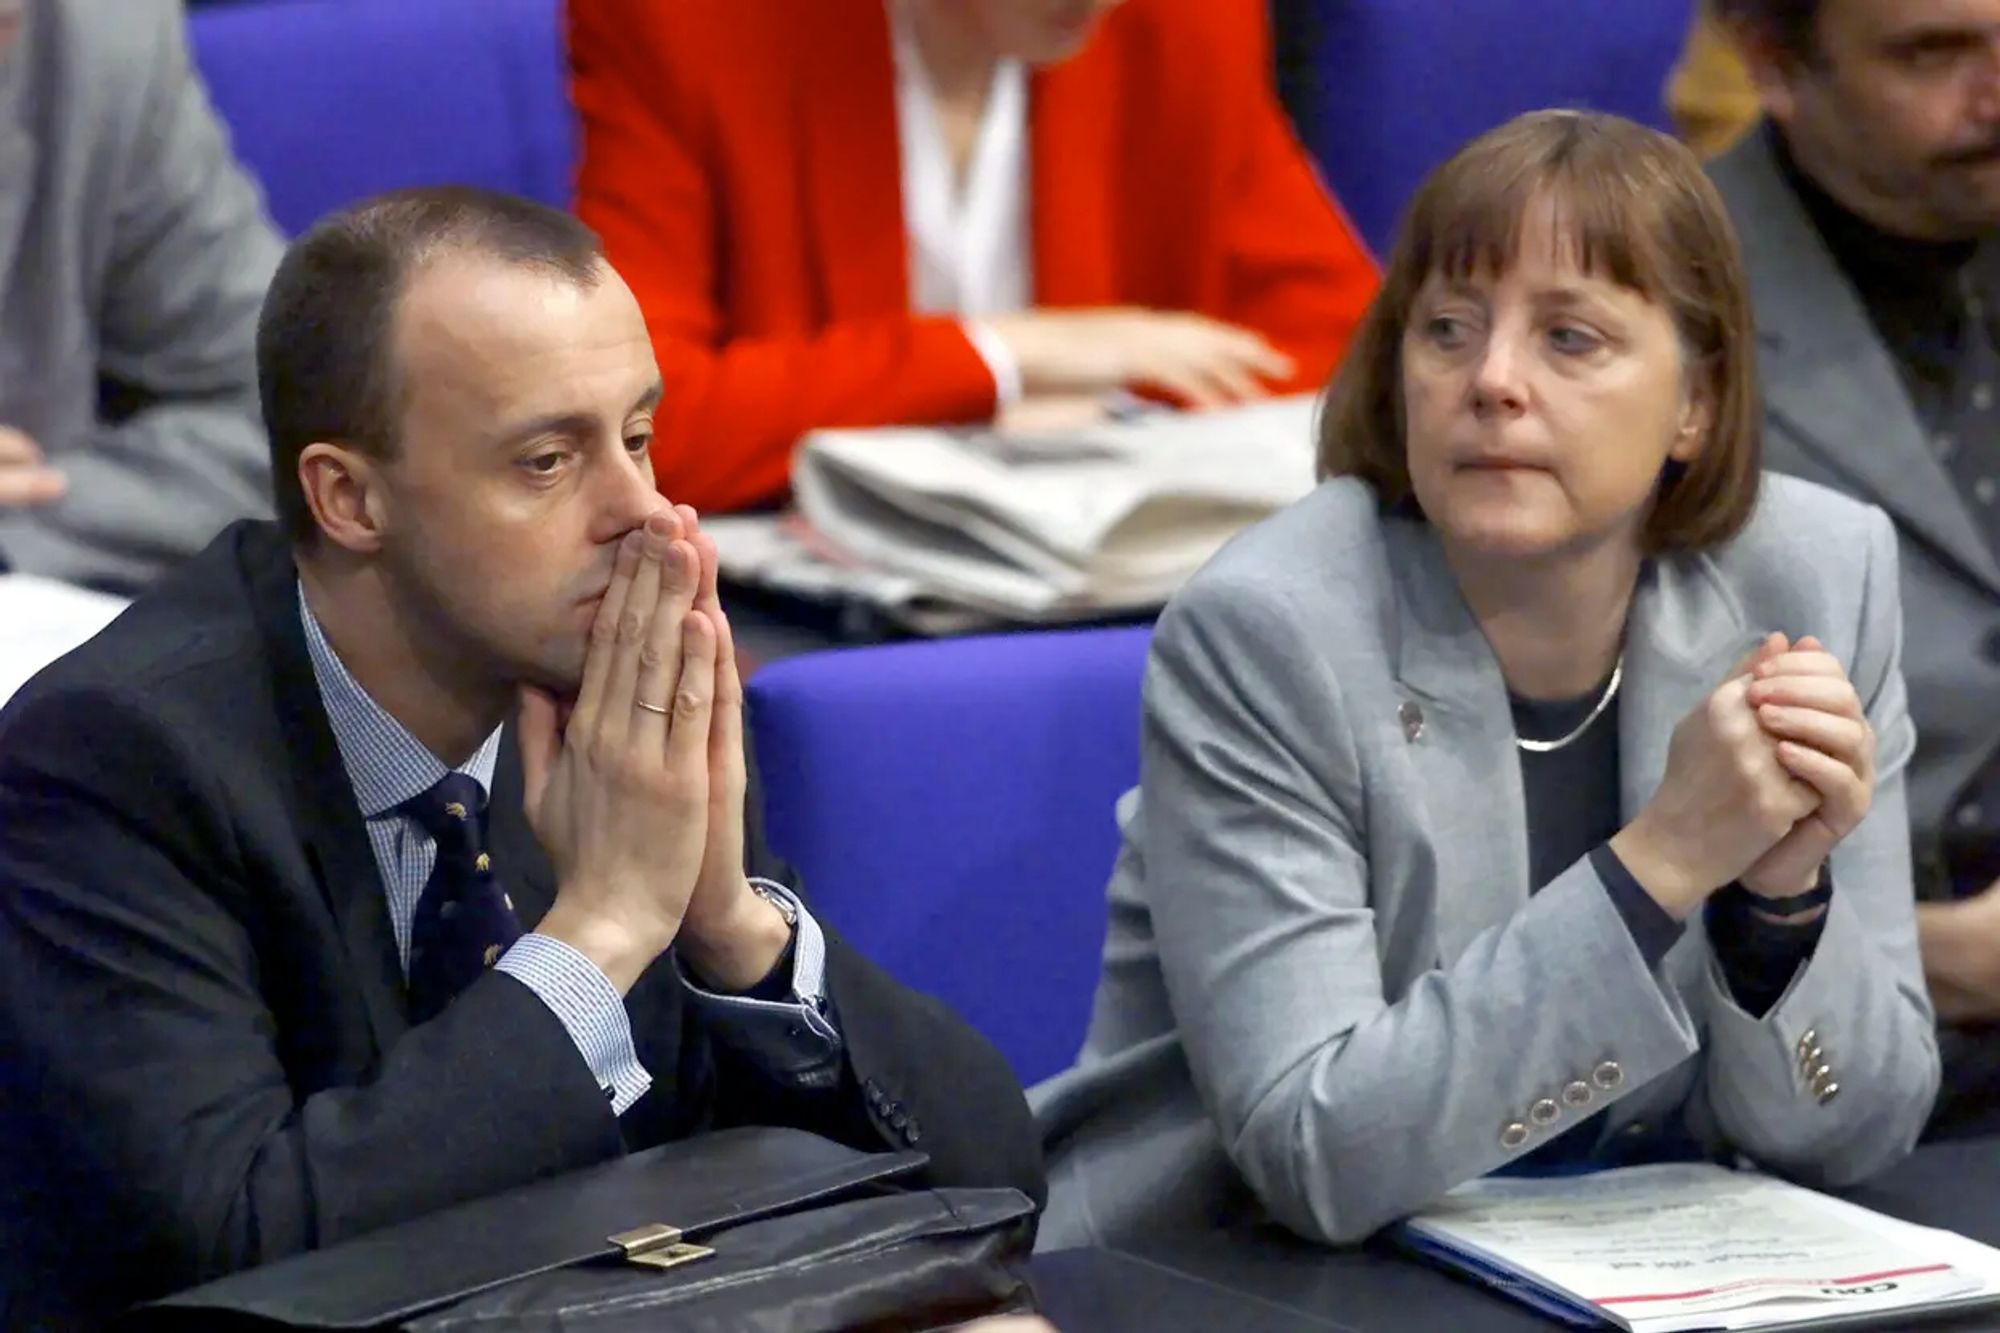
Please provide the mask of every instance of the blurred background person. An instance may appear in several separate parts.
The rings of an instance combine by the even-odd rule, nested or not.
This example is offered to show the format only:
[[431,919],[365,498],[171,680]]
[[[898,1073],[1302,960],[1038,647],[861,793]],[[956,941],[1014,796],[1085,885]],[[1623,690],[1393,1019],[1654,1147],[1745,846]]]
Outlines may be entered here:
[[1703,158],[1718,155],[1737,143],[1761,117],[1760,99],[1731,32],[1718,20],[1708,0],[1702,0],[1696,7],[1686,44],[1670,74],[1666,97],[1669,113],[1681,137]]
[[749,506],[783,495],[794,441],[813,427],[983,422],[1059,424],[1095,419],[1131,389],[1201,408],[1317,385],[1335,362],[1376,283],[1373,265],[1318,181],[1274,95],[1263,0],[680,0],[572,0],[573,89],[585,133],[577,208],[641,298],[667,383],[654,454],[662,487],[703,509]]
[[130,593],[203,546],[230,520],[269,511],[267,450],[256,401],[253,343],[258,306],[283,248],[188,63],[177,0],[0,0],[0,567]]
[[1302,1236],[1349,1243],[1494,1170],[1575,1170],[1661,1158],[1740,1155],[1808,1182],[1841,1186],[1895,1162],[1917,1141],[1937,1084],[1937,1050],[1917,952],[1902,774],[1913,741],[1900,672],[1895,538],[1882,514],[1815,485],[1761,475],[1749,296],[1723,207],[1688,150],[1662,134],[1613,117],[1545,111],[1482,136],[1434,174],[1416,198],[1378,298],[1327,397],[1317,491],[1239,538],[1174,597],[1154,634],[1145,684],[1140,789],[1113,881],[1104,973],[1080,1065],[1034,1093],[1051,1167],[1045,1245],[1108,1243],[1219,1220],[1244,1194]]
[[1918,740],[1908,782],[1911,813],[1925,966],[1941,1018],[1945,1074],[1935,1131],[2000,1127],[2000,837],[2000,290],[2000,0],[1721,0],[1720,13],[1734,23],[1767,109],[1767,124],[1712,170],[1743,242],[1758,324],[1770,466],[1829,484],[1884,508],[1899,530],[1907,647],[1903,663]]

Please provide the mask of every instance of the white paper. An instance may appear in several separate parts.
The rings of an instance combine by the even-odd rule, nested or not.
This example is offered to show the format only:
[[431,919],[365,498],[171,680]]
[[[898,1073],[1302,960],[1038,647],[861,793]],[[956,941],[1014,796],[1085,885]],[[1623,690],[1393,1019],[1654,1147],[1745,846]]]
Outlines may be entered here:
[[793,467],[800,517],[790,530],[804,545],[764,567],[797,581],[816,577],[862,600],[961,608],[988,617],[1043,623],[1156,609],[1232,535],[1310,491],[1313,479],[1313,399],[1301,396],[1208,413],[1159,412],[1067,430],[1006,435],[990,430],[900,429],[818,431],[804,438]]
[[127,605],[121,598],[38,577],[16,574],[0,576],[0,705],[46,665],[95,635]]
[[1488,1178],[1463,1187],[1409,1223],[1418,1234],[1531,1277],[1566,1297],[1596,1306],[1621,1325],[1646,1333],[1713,1328],[1763,1328],[1840,1314],[1901,1309],[2000,1291],[2000,1253],[1959,1236],[1911,1226],[1767,1176],[1702,1163],[1629,1168],[1556,1179]]
[[918,579],[861,563],[826,546],[795,513],[703,516],[702,529],[716,542],[720,571],[727,580],[808,600],[860,603],[902,627],[924,635],[958,634],[994,627],[1006,618],[953,601],[936,598]]

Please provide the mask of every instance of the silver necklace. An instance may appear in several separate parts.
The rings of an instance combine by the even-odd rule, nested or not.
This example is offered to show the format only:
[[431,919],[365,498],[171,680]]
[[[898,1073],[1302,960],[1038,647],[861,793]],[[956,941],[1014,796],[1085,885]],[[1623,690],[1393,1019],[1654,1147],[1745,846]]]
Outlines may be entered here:
[[1623,655],[1621,650],[1610,679],[1603,693],[1586,717],[1568,734],[1552,740],[1533,740],[1517,737],[1517,745],[1523,751],[1540,754],[1561,750],[1580,738],[1602,714],[1616,696],[1622,681]]

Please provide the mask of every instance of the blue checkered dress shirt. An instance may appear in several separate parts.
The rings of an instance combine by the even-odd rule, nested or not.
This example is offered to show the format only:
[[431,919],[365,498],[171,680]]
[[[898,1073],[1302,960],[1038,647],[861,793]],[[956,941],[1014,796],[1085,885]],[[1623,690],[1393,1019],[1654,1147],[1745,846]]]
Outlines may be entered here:
[[[366,693],[334,652],[300,588],[300,614],[321,699],[356,797],[381,877],[400,961],[407,977],[412,926],[419,900],[436,860],[435,842],[415,820],[399,812],[404,803],[432,786],[450,770]],[[719,995],[698,988],[683,974],[690,994],[707,1014],[712,1035],[756,1057],[765,1067],[805,1086],[824,1086],[837,1076],[842,1039],[827,1010],[824,991],[825,941],[815,920],[784,887],[759,880],[798,907],[793,954],[793,995],[783,1003]],[[619,1114],[649,1089],[651,1077],[638,1058],[622,996],[597,966],[571,946],[546,935],[527,933],[506,951],[495,966],[531,989],[559,1019]],[[474,779],[488,793],[502,736],[497,728],[457,771]]]

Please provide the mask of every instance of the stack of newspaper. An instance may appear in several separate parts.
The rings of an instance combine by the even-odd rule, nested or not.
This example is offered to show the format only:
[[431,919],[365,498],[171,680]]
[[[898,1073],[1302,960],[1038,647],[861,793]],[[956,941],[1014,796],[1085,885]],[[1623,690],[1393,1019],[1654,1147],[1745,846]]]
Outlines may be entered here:
[[1010,435],[991,430],[893,429],[817,431],[804,438],[794,462],[795,514],[705,521],[717,540],[723,572],[731,579],[801,596],[855,599],[920,632],[947,632],[998,621],[1050,623],[1137,613],[1156,608],[1233,534],[1307,493],[1313,483],[1313,399],[1301,397],[1200,414],[1159,411],[1079,429]]
[[1395,1238],[1421,1255],[1484,1282],[1566,1324],[1654,1333],[1687,1330],[1878,1326],[1903,1328],[1915,1314],[2000,1305],[2000,1251],[1953,1233],[1909,1224],[1768,1176],[1704,1163],[1645,1166],[1551,1179],[1490,1178],[1471,1183],[1399,1227]]

